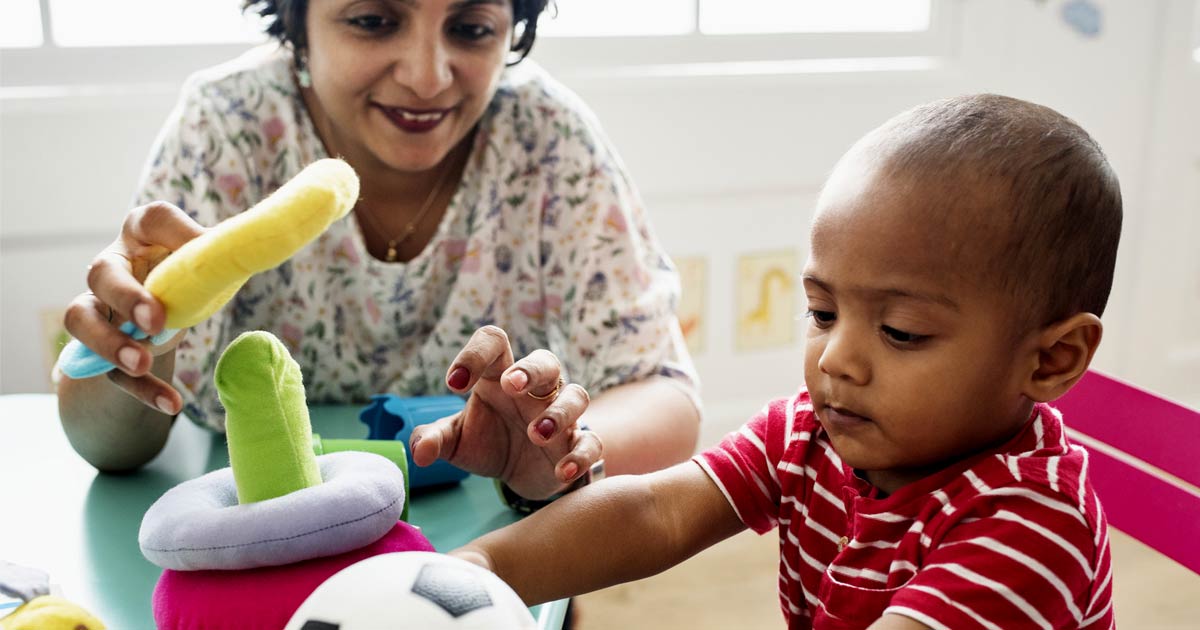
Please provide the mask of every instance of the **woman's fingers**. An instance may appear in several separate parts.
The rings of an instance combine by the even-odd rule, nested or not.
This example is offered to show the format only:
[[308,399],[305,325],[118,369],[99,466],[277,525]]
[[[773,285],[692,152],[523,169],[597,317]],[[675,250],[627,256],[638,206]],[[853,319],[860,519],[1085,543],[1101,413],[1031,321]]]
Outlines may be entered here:
[[142,285],[150,271],[168,255],[205,232],[205,228],[195,221],[179,208],[166,202],[153,202],[135,209],[127,216],[120,241],[124,246],[131,273],[137,282],[136,292],[131,290],[125,293],[125,303],[116,305],[118,312],[135,321],[142,330],[154,334],[159,332],[165,321],[165,312],[160,302],[151,295]]
[[169,415],[175,415],[182,409],[182,399],[179,393],[167,383],[153,374],[147,374],[135,377],[118,370],[113,370],[106,375],[116,385],[145,404]]
[[[464,413],[415,428],[409,445],[415,464],[425,466],[440,458],[479,474],[505,477],[505,482],[523,496],[547,496],[576,478],[599,458],[602,450],[599,438],[590,432],[573,430],[589,404],[588,394],[580,385],[563,383],[563,369],[557,357],[547,350],[536,350],[514,364],[510,343],[504,331],[494,326],[485,326],[474,333],[452,363],[446,375],[446,382],[451,390],[460,393],[475,389]],[[508,446],[500,449],[494,437],[508,438]],[[523,429],[529,442],[518,439]],[[547,466],[556,461],[553,470]]]
[[132,258],[121,251],[122,247],[118,242],[98,255],[88,267],[87,283],[93,294],[104,304],[112,308],[115,313],[114,326],[122,321],[131,320],[140,328],[146,332],[157,333],[164,319],[161,307],[134,275]]
[[481,378],[496,379],[513,363],[513,356],[507,335],[501,328],[489,325],[478,329],[471,337],[452,363],[447,373],[446,382],[451,390],[460,393],[469,390]]
[[142,330],[151,334],[160,332],[165,320],[165,313],[160,303],[143,287],[142,282],[151,269],[170,253],[204,232],[203,228],[180,209],[164,202],[155,202],[132,210],[127,216],[119,239],[96,257],[90,266],[87,279],[89,288],[101,301],[110,306],[122,320],[131,320]]
[[[195,221],[182,210],[171,204],[159,201],[136,208],[127,215],[122,236],[148,248],[161,248],[159,259],[168,253],[178,249],[188,242],[204,233],[206,229]],[[153,255],[146,255],[146,259],[153,259]],[[140,256],[144,252],[137,252]]]
[[603,443],[597,434],[588,430],[581,430],[575,432],[571,451],[558,462],[555,469],[556,477],[563,483],[570,483],[576,480],[596,462],[601,459],[603,452]]
[[152,361],[150,351],[116,328],[120,321],[115,315],[111,323],[109,319],[109,306],[93,293],[86,293],[77,297],[67,308],[64,317],[64,326],[69,333],[100,356],[112,363],[125,372],[136,376],[143,374],[150,368]]
[[[161,332],[166,318],[162,305],[144,288],[142,281],[149,270],[171,252],[204,232],[204,228],[175,206],[160,201],[131,210],[127,216],[119,239],[95,257],[88,268],[87,281],[90,291],[78,297],[67,310],[64,321],[67,331],[82,343],[129,375],[139,377],[149,370],[153,360],[149,349],[118,330],[118,326],[124,321],[133,321],[144,333],[155,334]],[[171,401],[178,401],[178,393],[172,390]]]
[[540,446],[546,446],[549,442],[568,428],[574,426],[587,408],[590,401],[586,389],[576,384],[570,384],[563,387],[555,399],[539,414],[528,424],[527,433],[533,443]]
[[431,423],[416,426],[413,430],[408,447],[417,466],[428,466],[440,458],[448,460],[455,451],[462,428],[462,412],[445,417]]
[[526,393],[540,400],[554,397],[563,385],[560,381],[562,373],[561,363],[555,355],[548,350],[538,349],[518,361],[506,370],[501,379],[501,384],[505,392],[511,395]]

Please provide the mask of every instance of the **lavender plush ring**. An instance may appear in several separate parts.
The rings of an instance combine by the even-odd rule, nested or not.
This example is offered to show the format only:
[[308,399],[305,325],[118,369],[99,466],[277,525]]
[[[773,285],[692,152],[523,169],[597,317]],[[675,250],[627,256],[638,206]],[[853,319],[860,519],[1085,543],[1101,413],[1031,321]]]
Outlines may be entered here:
[[172,488],[150,507],[143,519],[138,539],[143,555],[159,567],[176,570],[233,570],[283,565],[319,557],[335,555],[369,545],[384,536],[399,520],[405,501],[403,474],[394,463],[379,455],[362,452],[340,452],[317,457],[323,483],[276,498],[249,504],[239,504],[232,469],[220,469]]

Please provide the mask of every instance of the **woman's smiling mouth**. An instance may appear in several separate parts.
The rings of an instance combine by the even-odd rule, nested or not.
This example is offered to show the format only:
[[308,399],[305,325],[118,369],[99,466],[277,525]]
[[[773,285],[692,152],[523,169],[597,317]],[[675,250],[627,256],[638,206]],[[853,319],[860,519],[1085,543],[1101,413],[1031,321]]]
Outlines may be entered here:
[[425,133],[437,127],[448,115],[454,109],[414,109],[377,105],[378,109],[395,125],[404,131],[411,133]]

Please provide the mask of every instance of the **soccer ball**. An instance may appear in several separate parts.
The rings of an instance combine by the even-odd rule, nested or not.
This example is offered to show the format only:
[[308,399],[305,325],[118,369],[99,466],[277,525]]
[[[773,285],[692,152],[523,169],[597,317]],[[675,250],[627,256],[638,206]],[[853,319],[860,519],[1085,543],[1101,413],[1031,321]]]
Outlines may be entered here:
[[494,574],[476,565],[456,557],[430,552],[402,552],[377,555],[358,562],[333,575],[312,592],[292,617],[284,630],[392,630],[404,628],[428,630],[535,630],[536,625],[526,606],[510,587]]

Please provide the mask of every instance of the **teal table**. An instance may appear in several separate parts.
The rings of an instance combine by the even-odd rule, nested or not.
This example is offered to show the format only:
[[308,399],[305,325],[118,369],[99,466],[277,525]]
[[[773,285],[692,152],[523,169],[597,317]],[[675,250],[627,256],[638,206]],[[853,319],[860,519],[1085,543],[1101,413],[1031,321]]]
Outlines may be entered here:
[[[0,395],[0,559],[46,571],[63,596],[85,608],[116,630],[152,629],[151,594],[161,570],[144,559],[136,542],[142,515],[158,497],[176,484],[229,464],[223,437],[200,429],[184,418],[177,422],[162,453],[140,471],[126,475],[99,474],[73,452],[61,428],[54,395]],[[472,476],[459,486],[413,494],[409,521],[420,527],[438,551],[448,551],[484,533],[514,522],[520,516],[503,506],[497,498],[491,480]],[[366,437],[366,426],[357,420],[358,406],[313,407],[313,429],[325,437]],[[541,630],[555,630],[561,627],[567,603],[563,600],[531,608]]]

